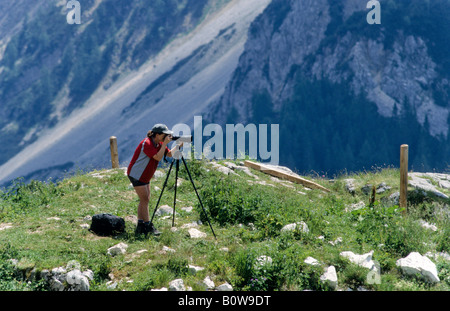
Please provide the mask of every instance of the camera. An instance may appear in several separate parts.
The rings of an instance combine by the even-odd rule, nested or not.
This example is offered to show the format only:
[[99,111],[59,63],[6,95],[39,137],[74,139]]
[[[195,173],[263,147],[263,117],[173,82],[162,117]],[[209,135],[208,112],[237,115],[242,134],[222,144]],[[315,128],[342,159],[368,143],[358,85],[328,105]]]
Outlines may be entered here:
[[177,141],[185,143],[191,143],[193,141],[193,137],[191,136],[172,136],[172,141]]

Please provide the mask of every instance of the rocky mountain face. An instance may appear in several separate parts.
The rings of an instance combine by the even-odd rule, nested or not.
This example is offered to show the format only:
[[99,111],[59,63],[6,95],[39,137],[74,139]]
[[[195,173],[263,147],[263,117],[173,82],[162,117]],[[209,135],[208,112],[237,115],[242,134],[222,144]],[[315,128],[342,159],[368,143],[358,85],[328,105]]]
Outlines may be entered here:
[[108,90],[115,81],[140,67],[149,59],[155,56],[172,40],[178,35],[189,32],[211,11],[223,1],[193,0],[178,0],[145,2],[136,0],[130,1],[88,0],[80,2],[81,24],[68,24],[66,16],[70,11],[67,7],[68,1],[48,0],[32,1],[1,1],[0,7],[0,165],[39,136],[43,130],[51,128],[74,110],[83,106],[92,94],[98,89]]
[[[33,1],[17,0],[0,2],[0,183],[21,176],[44,179],[68,169],[109,166],[108,138],[112,135],[118,136],[121,161],[126,161],[135,142],[153,123],[164,122],[171,126],[181,122],[189,124],[194,115],[203,114],[205,120],[217,123],[274,123],[280,125],[280,163],[303,172],[318,171],[329,173],[360,170],[386,165],[398,165],[399,144],[410,144],[410,167],[415,170],[447,170],[450,157],[449,131],[450,117],[450,32],[450,4],[448,0],[424,1],[420,0],[404,1],[381,0],[381,24],[368,24],[366,0],[200,0],[140,1],[82,0],[81,25],[71,25],[66,22],[67,1]],[[62,148],[68,140],[75,149]]]
[[[409,143],[414,147],[413,160],[416,169],[447,169],[450,150],[443,145],[448,144],[450,117],[450,93],[449,88],[450,70],[448,53],[450,49],[448,32],[450,21],[450,1],[381,1],[381,24],[368,24],[366,17],[369,12],[365,1],[291,0],[273,0],[271,4],[251,27],[245,51],[240,59],[240,63],[220,100],[207,116],[218,123],[233,122],[261,122],[279,123],[290,139],[283,142],[302,154],[310,153],[309,164],[321,158],[323,152],[347,154],[346,159],[342,158],[340,164],[331,165],[332,159],[312,165],[306,165],[299,160],[284,158],[284,163],[305,170],[320,170],[359,169],[377,164],[397,164],[399,143]],[[287,109],[297,120],[325,126],[328,133],[317,137],[313,127],[300,129],[299,125],[285,126]],[[348,127],[367,131],[364,138],[343,134],[336,138],[336,129],[346,132]],[[319,108],[306,111],[305,106],[328,98],[323,114]],[[370,115],[360,115],[356,119],[348,115],[356,110],[370,109]],[[311,94],[312,85],[305,89],[304,83],[327,84]],[[367,136],[388,136],[393,129],[395,139],[372,139]],[[334,145],[334,150],[316,148],[317,144]],[[334,109],[351,110],[346,113],[329,115]],[[370,129],[365,126],[369,119],[377,120]],[[384,144],[394,144],[396,148],[384,151]],[[361,156],[371,154],[369,161],[361,161]],[[300,89],[309,93],[299,99]],[[365,143],[378,148],[361,148]],[[353,100],[358,100],[359,105],[349,105]],[[431,146],[435,146],[435,153],[429,153]],[[338,117],[348,119],[344,125]],[[304,136],[314,136],[306,142]],[[356,159],[360,160],[358,165],[352,165]],[[333,120],[327,124],[327,117]],[[342,91],[346,95],[338,96]],[[295,143],[293,139],[304,143]]]

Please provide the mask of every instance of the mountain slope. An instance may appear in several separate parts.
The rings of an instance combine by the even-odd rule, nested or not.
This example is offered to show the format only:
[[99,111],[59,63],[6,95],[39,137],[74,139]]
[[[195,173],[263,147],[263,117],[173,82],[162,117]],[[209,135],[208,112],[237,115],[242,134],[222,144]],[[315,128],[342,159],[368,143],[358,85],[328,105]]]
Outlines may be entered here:
[[[220,10],[209,15],[195,30],[172,41],[157,55],[153,56],[133,71],[126,71],[111,81],[107,88],[99,87],[85,103],[60,120],[53,127],[42,132],[37,139],[26,143],[21,152],[0,167],[0,183],[21,176],[40,178],[61,175],[64,169],[106,166],[109,162],[109,137],[113,135],[118,137],[120,158],[121,162],[129,160],[137,143],[154,123],[163,122],[170,126],[183,122],[192,121],[195,114],[206,107],[211,100],[218,98],[236,65],[246,39],[248,28],[251,22],[267,5],[269,1],[242,1],[232,1]],[[159,84],[157,89],[151,90],[151,84]]]
[[3,5],[7,15],[0,17],[4,23],[1,30],[2,46],[0,50],[0,118],[0,164],[23,148],[23,145],[35,139],[43,129],[53,126],[61,119],[83,104],[97,88],[102,87],[106,89],[123,74],[138,68],[150,57],[156,55],[159,51],[179,34],[192,30],[210,9],[206,7],[217,2],[205,0],[197,1],[172,0],[163,2],[155,1],[149,4],[139,1],[118,2],[109,0],[93,0],[83,1],[81,12],[82,25],[69,25],[66,20],[66,1],[34,1],[32,5],[21,0],[13,5]]
[[[0,192],[0,290],[70,290],[70,285],[59,277],[60,282],[45,282],[41,276],[47,275],[51,281],[55,275],[48,273],[57,267],[78,267],[82,271],[91,270],[95,281],[88,281],[90,291],[145,291],[170,287],[171,280],[182,279],[185,287],[192,287],[194,291],[205,291],[204,280],[208,277],[212,289],[226,282],[236,291],[368,290],[379,291],[419,290],[450,291],[450,235],[448,199],[410,188],[407,214],[397,206],[400,174],[398,170],[391,169],[336,178],[333,182],[319,177],[313,180],[332,191],[326,193],[317,189],[310,189],[243,166],[240,162],[211,162],[194,160],[187,162],[208,216],[207,220],[184,168],[180,168],[177,191],[177,205],[173,206],[175,177],[172,171],[154,219],[155,226],[163,233],[159,236],[135,237],[137,197],[122,169],[96,171],[69,177],[55,184],[35,181],[26,185],[17,183],[6,192]],[[125,232],[112,236],[100,237],[89,230],[93,216],[102,213],[117,215],[125,220]],[[395,263],[413,252],[429,257],[427,267],[434,266],[439,282],[423,282],[420,272],[430,277],[434,271],[429,268],[409,276]],[[158,171],[152,183],[150,208],[152,213],[164,184],[168,168]],[[429,187],[437,180],[443,181],[441,191],[449,196],[448,181],[450,175],[427,174],[422,181]],[[375,263],[376,272],[366,265],[362,267],[343,256],[349,251],[369,257],[364,264]],[[320,278],[329,266],[334,266],[337,274],[337,284],[330,286]],[[108,250],[119,243],[127,246],[125,252],[110,256]],[[378,187],[374,203],[369,205],[368,183]],[[175,219],[170,213],[175,208]]]

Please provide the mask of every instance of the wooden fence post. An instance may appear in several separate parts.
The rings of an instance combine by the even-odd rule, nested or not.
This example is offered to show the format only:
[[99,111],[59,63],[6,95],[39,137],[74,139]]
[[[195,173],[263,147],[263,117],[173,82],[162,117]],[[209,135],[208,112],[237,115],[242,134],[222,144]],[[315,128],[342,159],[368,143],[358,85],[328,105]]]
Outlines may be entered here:
[[407,198],[408,176],[408,145],[403,144],[405,145],[401,145],[400,156],[400,194],[399,205],[401,208],[405,208],[405,212],[406,212],[407,206]]
[[119,168],[118,148],[117,145],[117,139],[115,136],[111,136],[113,137],[110,137],[110,143],[111,159],[112,167],[113,169],[118,168]]

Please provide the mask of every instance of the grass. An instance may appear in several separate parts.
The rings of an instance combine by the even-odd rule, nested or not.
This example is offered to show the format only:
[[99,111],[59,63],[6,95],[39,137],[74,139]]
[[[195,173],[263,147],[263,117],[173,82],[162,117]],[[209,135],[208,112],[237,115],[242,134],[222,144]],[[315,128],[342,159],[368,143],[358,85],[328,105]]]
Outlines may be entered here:
[[[172,217],[156,217],[154,223],[163,235],[146,239],[134,237],[137,196],[122,170],[107,170],[76,174],[56,183],[35,181],[24,185],[19,179],[9,188],[0,193],[0,224],[8,224],[12,227],[0,231],[0,290],[48,290],[42,281],[26,279],[32,269],[38,271],[66,265],[71,260],[79,261],[83,269],[91,269],[96,277],[91,282],[91,291],[107,291],[107,281],[116,281],[118,285],[114,290],[138,291],[164,287],[173,279],[180,278],[194,290],[204,290],[200,284],[207,275],[218,285],[227,282],[236,290],[331,290],[319,280],[325,266],[334,265],[337,271],[339,289],[364,289],[385,291],[408,290],[450,290],[450,262],[436,261],[441,282],[431,285],[417,278],[404,276],[395,265],[395,261],[415,250],[419,253],[449,251],[449,202],[420,194],[410,189],[408,214],[385,199],[398,190],[399,170],[388,168],[337,177],[332,181],[315,177],[314,181],[330,189],[330,193],[305,189],[300,185],[278,181],[260,172],[252,170],[258,180],[240,171],[227,176],[213,168],[208,163],[194,160],[187,162],[208,215],[207,220],[185,171],[181,166],[179,177],[184,182],[178,187],[175,223],[176,230],[172,229]],[[125,218],[126,232],[114,237],[99,237],[89,231],[90,217],[100,213],[109,213]],[[369,284],[366,279],[368,271],[339,256],[341,251],[351,251],[361,254],[372,250],[381,270],[381,284]],[[377,185],[383,181],[393,189],[376,196],[375,204],[369,206],[369,197],[359,189],[366,184]],[[164,182],[166,169],[160,169],[164,176],[151,181],[151,214],[159,195]],[[160,205],[173,206],[175,173],[171,175]],[[199,221],[203,222],[197,229],[207,234],[207,238],[191,239],[183,225]],[[309,233],[298,231],[280,233],[283,225],[303,221],[308,225]],[[107,249],[121,242],[129,245],[126,254],[113,257],[106,255]],[[353,178],[358,191],[352,196],[345,188],[345,178]],[[254,264],[261,255],[272,257],[272,263],[261,267]],[[434,224],[439,228],[436,232],[420,227],[419,218]],[[351,212],[346,211],[347,207],[362,200],[367,207]],[[322,266],[310,266],[303,262],[309,256],[316,258]],[[188,264],[206,268],[195,275],[188,272]],[[163,245],[174,249],[176,253],[162,253]],[[208,224],[209,218],[218,239],[215,239]],[[18,269],[7,259],[18,259]],[[187,206],[194,206],[192,213],[182,210]],[[255,182],[264,181],[266,185]]]

